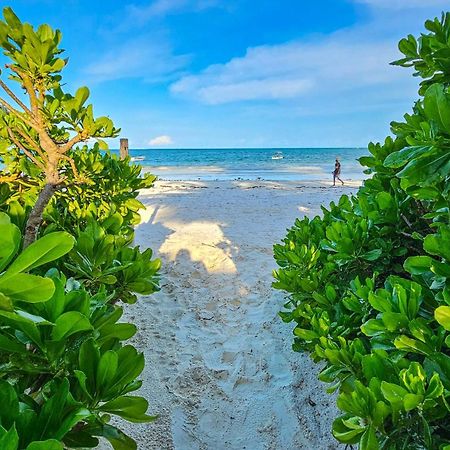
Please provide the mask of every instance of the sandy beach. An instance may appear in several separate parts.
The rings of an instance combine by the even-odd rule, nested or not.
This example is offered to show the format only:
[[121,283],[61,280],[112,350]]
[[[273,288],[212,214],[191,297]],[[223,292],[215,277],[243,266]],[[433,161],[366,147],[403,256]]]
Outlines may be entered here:
[[194,182],[158,181],[154,189],[142,191],[140,197],[146,208],[136,232],[136,242],[143,247],[151,247],[163,261],[161,291],[128,308],[128,318],[140,328],[134,342],[146,355],[142,394],[150,401],[150,412],[161,416],[151,424],[126,426],[126,431],[138,441],[140,449],[213,450],[292,450],[297,449],[320,450],[341,448],[330,434],[331,423],[336,413],[333,397],[325,393],[325,386],[315,379],[319,368],[305,355],[294,353],[291,349],[293,327],[282,323],[277,314],[283,304],[283,294],[271,288],[271,273],[275,266],[272,254],[272,245],[284,237],[286,229],[292,225],[296,217],[320,215],[320,204],[326,204],[342,195],[356,192],[359,182],[334,188],[328,183],[240,181]]

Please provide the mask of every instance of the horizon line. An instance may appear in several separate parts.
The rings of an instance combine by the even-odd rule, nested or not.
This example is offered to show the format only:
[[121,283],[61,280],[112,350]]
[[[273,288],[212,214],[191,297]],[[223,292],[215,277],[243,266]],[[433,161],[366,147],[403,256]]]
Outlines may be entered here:
[[[315,149],[339,149],[343,150],[350,149],[366,149],[368,146],[357,147],[346,147],[342,146],[334,147],[273,147],[131,147],[130,145],[129,150],[233,150],[237,149],[246,150],[292,150]],[[118,148],[111,148],[107,150],[121,150]]]

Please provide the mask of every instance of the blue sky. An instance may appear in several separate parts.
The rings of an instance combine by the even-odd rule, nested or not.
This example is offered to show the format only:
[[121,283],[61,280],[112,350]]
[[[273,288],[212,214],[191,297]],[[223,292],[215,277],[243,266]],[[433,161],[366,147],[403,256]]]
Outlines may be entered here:
[[[389,62],[399,57],[397,41],[409,33],[416,35],[422,31],[424,20],[437,16],[448,4],[448,0],[138,0],[131,1],[40,0],[14,0],[1,6],[12,6],[21,19],[36,25],[45,22],[63,31],[63,46],[71,61],[64,74],[68,91],[85,84],[89,87],[97,114],[110,116],[134,148],[162,147],[181,148],[232,147],[315,147],[366,146],[369,141],[382,140],[389,132],[389,121],[401,119],[417,97],[417,82],[408,70],[390,66]],[[112,140],[111,147],[117,147],[117,142]]]

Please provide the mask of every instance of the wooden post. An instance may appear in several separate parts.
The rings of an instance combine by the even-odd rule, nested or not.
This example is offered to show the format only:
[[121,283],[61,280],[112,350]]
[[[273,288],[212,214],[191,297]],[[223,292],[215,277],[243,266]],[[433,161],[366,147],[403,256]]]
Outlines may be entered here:
[[120,159],[122,160],[129,156],[128,138],[121,138],[120,141]]

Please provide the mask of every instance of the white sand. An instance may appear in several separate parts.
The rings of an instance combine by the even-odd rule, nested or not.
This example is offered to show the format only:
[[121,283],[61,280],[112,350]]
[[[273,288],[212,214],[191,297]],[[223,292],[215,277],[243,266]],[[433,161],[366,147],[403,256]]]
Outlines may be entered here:
[[159,181],[154,189],[142,191],[140,198],[146,206],[142,223],[136,230],[136,241],[143,247],[152,247],[163,262],[161,293],[143,299],[129,308],[127,315],[140,329],[135,341],[146,357],[146,368],[143,374],[144,386],[141,393],[150,401],[150,412],[160,414],[159,420],[150,424],[126,426],[127,432],[139,441],[139,449],[216,450],[294,450],[298,449],[319,450],[343,448],[337,445],[330,432],[332,421],[336,414],[333,397],[324,393],[326,387],[316,379],[319,368],[306,356],[291,351],[293,324],[283,324],[277,313],[283,305],[283,293],[271,289],[271,271],[276,267],[272,254],[272,245],[283,238],[296,217],[320,214],[320,206],[338,198],[341,194],[355,192],[357,185],[332,188],[329,183],[282,182],[177,182]]

